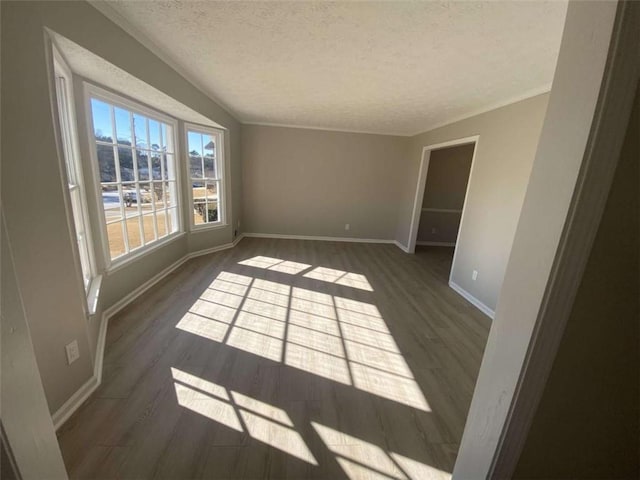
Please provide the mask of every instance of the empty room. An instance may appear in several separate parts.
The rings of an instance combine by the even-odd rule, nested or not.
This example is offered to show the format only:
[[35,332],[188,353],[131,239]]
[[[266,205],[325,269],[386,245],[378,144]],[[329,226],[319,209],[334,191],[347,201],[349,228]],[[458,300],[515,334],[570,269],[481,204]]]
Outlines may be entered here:
[[640,3],[631,1],[362,1],[24,1],[1,1],[1,477],[9,479],[474,479],[638,478],[640,474],[640,338],[639,233]]

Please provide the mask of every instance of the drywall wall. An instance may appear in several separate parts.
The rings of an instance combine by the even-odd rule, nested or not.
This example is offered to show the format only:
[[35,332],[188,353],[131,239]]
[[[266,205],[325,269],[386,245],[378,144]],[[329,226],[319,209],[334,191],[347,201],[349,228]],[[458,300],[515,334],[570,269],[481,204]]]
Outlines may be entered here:
[[[557,67],[546,114],[505,276],[470,408],[453,475],[456,480],[484,478],[492,478],[492,466],[531,343],[532,336],[558,250],[581,167],[589,148],[588,143],[603,79],[617,6],[615,2],[571,2],[569,6]],[[504,472],[497,478],[510,478],[512,472]]]
[[[15,272],[11,249],[5,227],[4,214],[1,214],[0,221],[1,272],[0,276],[1,292],[0,308],[1,328],[1,370],[2,386],[1,391],[2,419],[2,460],[6,462],[4,442],[9,441],[12,457],[19,474],[19,478],[26,479],[50,478],[63,479],[67,478],[66,471],[49,412],[36,361]],[[6,470],[10,471],[11,478],[15,478],[14,473],[9,465],[2,465],[3,479]]]
[[[474,150],[474,143],[460,146],[431,151],[427,175],[417,238],[417,242],[432,242],[455,243],[457,237]],[[451,211],[442,211],[424,210],[425,208],[440,210],[453,210]]]
[[[396,237],[396,241],[407,245],[419,170],[423,147],[479,134],[468,190],[467,204],[460,227],[455,260],[452,269],[452,280],[491,310],[495,309],[532,165],[548,100],[548,94],[543,94],[412,137],[400,201]],[[472,280],[473,269],[478,271],[477,281]]]
[[[405,160],[407,137],[402,137],[292,128],[245,125],[242,130],[242,148],[244,203],[245,212],[243,232],[258,233],[345,237],[394,240],[398,200],[402,183],[402,170],[396,167]],[[350,230],[345,230],[346,223],[350,224]]]
[[533,421],[516,470],[515,478],[525,479],[568,478],[640,478],[638,451],[640,436],[640,343],[640,264],[640,211],[639,207],[640,185],[640,89],[628,128],[624,146],[602,220],[549,378]]
[[[50,411],[55,412],[93,373],[93,358],[101,311],[191,250],[228,243],[233,239],[233,231],[242,211],[242,192],[240,155],[240,127],[234,118],[88,3],[79,2],[2,2],[2,201],[5,209],[9,236],[14,246],[16,269],[37,360]],[[53,30],[228,129],[225,141],[229,157],[230,225],[222,229],[189,234],[104,278],[98,313],[88,323],[83,307],[85,301],[65,206],[65,195],[54,131],[47,65],[48,46],[45,40],[45,27]],[[78,340],[81,358],[70,366],[66,362],[64,345],[74,339]],[[86,135],[80,131],[81,144]]]

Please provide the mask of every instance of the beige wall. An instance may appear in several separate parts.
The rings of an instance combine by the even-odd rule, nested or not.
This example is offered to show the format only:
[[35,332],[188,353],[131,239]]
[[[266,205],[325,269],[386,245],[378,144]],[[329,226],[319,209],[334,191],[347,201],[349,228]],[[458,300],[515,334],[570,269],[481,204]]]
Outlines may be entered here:
[[[242,131],[242,142],[244,205],[245,211],[243,231],[253,233],[354,237],[366,239],[394,239],[399,194],[403,179],[403,169],[397,167],[405,161],[407,138],[390,136],[289,128],[244,125]],[[351,228],[348,232],[344,227],[348,222]]]
[[[51,419],[35,357],[28,324],[26,320],[12,256],[12,250],[5,227],[3,211],[0,215],[0,277],[1,293],[0,304],[1,374],[0,403],[2,407],[2,459],[3,464],[1,470],[2,478],[12,478],[33,479],[44,478],[67,479],[66,471]],[[13,469],[7,463],[8,457],[5,453],[5,442],[9,443],[12,459],[20,475],[14,475]]]
[[462,209],[466,191],[474,148],[474,143],[465,145],[432,151],[430,155],[429,163],[422,206],[425,207],[447,209]]
[[639,458],[640,424],[640,343],[640,284],[639,244],[640,220],[639,198],[640,192],[640,92],[639,88],[620,160],[606,207],[552,370],[530,430],[516,470],[515,478],[638,478],[640,474]]
[[[6,215],[9,236],[14,247],[16,274],[22,293],[37,361],[50,410],[54,413],[93,373],[92,353],[95,348],[101,311],[188,252],[230,242],[233,237],[233,228],[242,213],[242,195],[239,123],[224,110],[86,2],[2,2],[2,200]],[[47,63],[47,48],[44,38],[44,27],[57,32],[189,107],[229,129],[227,148],[229,157],[231,225],[221,230],[189,234],[104,278],[98,314],[88,322],[83,309],[84,297],[71,234],[67,224],[65,197],[54,133]],[[66,362],[64,345],[74,339],[78,340],[81,358],[69,367]],[[80,132],[81,141],[87,136]]]
[[[453,281],[492,310],[496,306],[524,197],[548,101],[548,94],[543,94],[412,137],[399,207],[396,240],[407,246],[417,179],[423,147],[448,141],[479,135],[468,191],[467,207],[461,224],[452,276]],[[472,270],[478,270],[477,281],[471,281]]]
[[[432,151],[430,155],[422,207],[436,209],[457,210],[462,211],[473,156],[474,144],[459,146]],[[462,213],[450,212],[421,211],[417,242],[432,242],[455,243]]]

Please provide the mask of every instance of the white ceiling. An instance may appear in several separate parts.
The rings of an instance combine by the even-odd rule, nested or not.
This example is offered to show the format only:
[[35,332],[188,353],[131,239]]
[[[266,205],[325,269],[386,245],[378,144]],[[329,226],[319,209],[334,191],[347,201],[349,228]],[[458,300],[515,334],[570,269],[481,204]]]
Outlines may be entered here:
[[242,122],[285,125],[383,133],[413,134],[548,90],[553,77],[567,5],[565,1],[412,2],[254,2],[138,1],[114,0],[99,8],[179,70],[183,75],[224,106]]

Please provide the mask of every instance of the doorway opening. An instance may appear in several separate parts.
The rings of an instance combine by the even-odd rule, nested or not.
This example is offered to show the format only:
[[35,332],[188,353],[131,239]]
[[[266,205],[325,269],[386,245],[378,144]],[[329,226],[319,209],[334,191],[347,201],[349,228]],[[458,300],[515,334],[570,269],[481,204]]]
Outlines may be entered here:
[[415,253],[416,246],[447,247],[454,248],[451,271],[455,262],[458,240],[466,206],[467,195],[474,163],[476,149],[479,137],[474,136],[424,147],[419,172],[414,203],[408,248],[410,253]]

